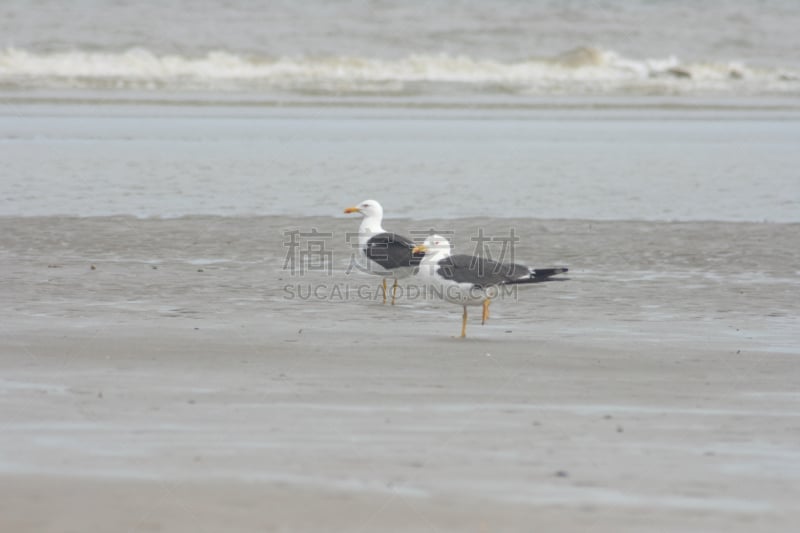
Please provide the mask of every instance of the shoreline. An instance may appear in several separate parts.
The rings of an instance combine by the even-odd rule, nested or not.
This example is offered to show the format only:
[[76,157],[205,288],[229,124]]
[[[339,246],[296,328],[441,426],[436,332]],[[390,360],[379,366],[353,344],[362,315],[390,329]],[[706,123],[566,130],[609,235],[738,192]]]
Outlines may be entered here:
[[584,94],[550,96],[524,95],[436,94],[421,96],[415,94],[388,96],[367,94],[321,95],[276,92],[234,91],[179,91],[52,89],[6,90],[0,90],[0,105],[47,106],[86,106],[153,107],[169,109],[198,108],[194,110],[252,108],[266,111],[314,108],[336,110],[362,110],[366,113],[385,110],[460,112],[474,114],[486,111],[492,112],[494,117],[503,118],[502,111],[545,112],[561,113],[576,112],[652,111],[672,113],[689,112],[692,117],[701,112],[733,112],[750,113],[760,111],[767,113],[800,112],[800,94],[769,94],[759,95],[703,94],[694,95]]
[[[800,225],[800,221],[743,220],[695,219],[602,219],[578,218],[555,218],[508,216],[457,216],[436,218],[426,217],[414,218],[388,214],[383,219],[402,224],[415,224],[428,225],[439,222],[458,223],[473,226],[483,222],[493,224],[497,223],[516,224],[538,223],[545,224],[581,224],[588,225],[595,224],[690,225],[704,224],[711,225],[726,225],[730,224],[791,226]],[[29,215],[11,214],[0,214],[0,221],[10,221],[36,219],[85,220],[175,221],[187,221],[204,219],[257,220],[262,219],[266,221],[287,220],[313,221],[317,222],[334,221],[339,222],[357,220],[351,215],[343,215],[337,210],[328,215],[301,215],[246,213],[227,214],[215,213],[200,213],[171,215],[138,215],[125,213],[80,215],[70,214],[33,214]]]

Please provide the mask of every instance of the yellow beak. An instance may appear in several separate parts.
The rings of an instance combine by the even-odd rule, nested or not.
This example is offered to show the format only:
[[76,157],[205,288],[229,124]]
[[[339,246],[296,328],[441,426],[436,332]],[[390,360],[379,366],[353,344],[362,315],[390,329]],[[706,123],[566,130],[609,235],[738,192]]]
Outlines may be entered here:
[[357,207],[349,207],[344,210],[345,215],[346,214],[349,214],[359,212],[359,208]]
[[427,247],[423,245],[416,245],[412,250],[412,254],[424,253],[427,252]]

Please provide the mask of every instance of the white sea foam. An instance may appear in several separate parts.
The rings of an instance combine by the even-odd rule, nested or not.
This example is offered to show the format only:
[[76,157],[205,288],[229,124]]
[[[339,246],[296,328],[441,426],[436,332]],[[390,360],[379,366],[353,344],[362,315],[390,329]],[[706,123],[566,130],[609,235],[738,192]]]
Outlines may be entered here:
[[413,54],[397,59],[346,56],[314,57],[303,56],[273,58],[214,50],[198,56],[160,55],[143,48],[133,48],[117,53],[76,50],[50,53],[35,53],[21,48],[6,48],[0,52],[0,87],[7,89],[46,88],[205,90],[231,90],[242,91],[265,90],[355,94],[362,93],[401,94],[412,92],[494,92],[528,94],[584,94],[588,93],[657,94],[800,94],[800,74],[788,68],[756,68],[737,62],[683,62],[674,56],[650,59],[630,59],[610,50],[582,47],[552,58],[531,58],[512,62],[461,55],[433,54]]

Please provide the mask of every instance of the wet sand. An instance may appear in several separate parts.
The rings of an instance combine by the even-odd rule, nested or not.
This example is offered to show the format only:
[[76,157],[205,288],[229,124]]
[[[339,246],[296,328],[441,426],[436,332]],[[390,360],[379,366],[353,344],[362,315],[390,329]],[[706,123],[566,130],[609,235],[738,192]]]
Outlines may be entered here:
[[[377,287],[377,279],[355,272],[347,276],[350,252],[343,238],[357,223],[345,218],[195,217],[176,219],[9,217],[0,219],[1,288],[0,347],[0,528],[4,531],[534,531],[792,531],[800,518],[800,410],[797,303],[800,295],[800,225],[727,223],[594,222],[510,219],[506,220],[390,221],[395,230],[454,228],[457,248],[471,253],[479,226],[490,235],[507,235],[511,227],[521,239],[515,257],[538,266],[569,265],[570,281],[537,285],[494,305],[486,327],[474,311],[465,340],[452,338],[460,329],[460,310],[452,305],[401,298],[394,308],[346,291]],[[334,232],[325,242],[332,268],[295,275],[286,270],[286,230],[315,228]],[[309,298],[296,297],[308,287],[324,287]]]

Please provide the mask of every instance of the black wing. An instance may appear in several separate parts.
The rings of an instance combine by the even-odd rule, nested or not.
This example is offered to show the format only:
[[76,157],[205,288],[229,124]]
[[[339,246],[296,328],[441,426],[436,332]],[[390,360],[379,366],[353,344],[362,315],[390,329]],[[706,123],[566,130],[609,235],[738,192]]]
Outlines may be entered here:
[[502,263],[482,257],[463,255],[454,255],[440,260],[437,273],[446,279],[461,283],[470,283],[479,288],[497,285],[540,282],[548,280],[551,276],[568,271],[564,268],[540,269],[535,270],[523,265],[511,263]]
[[413,267],[418,266],[424,254],[413,254],[412,250],[416,244],[411,240],[405,237],[389,232],[377,234],[367,241],[365,252],[366,257],[375,262],[382,267],[386,269],[392,269],[400,267]]

